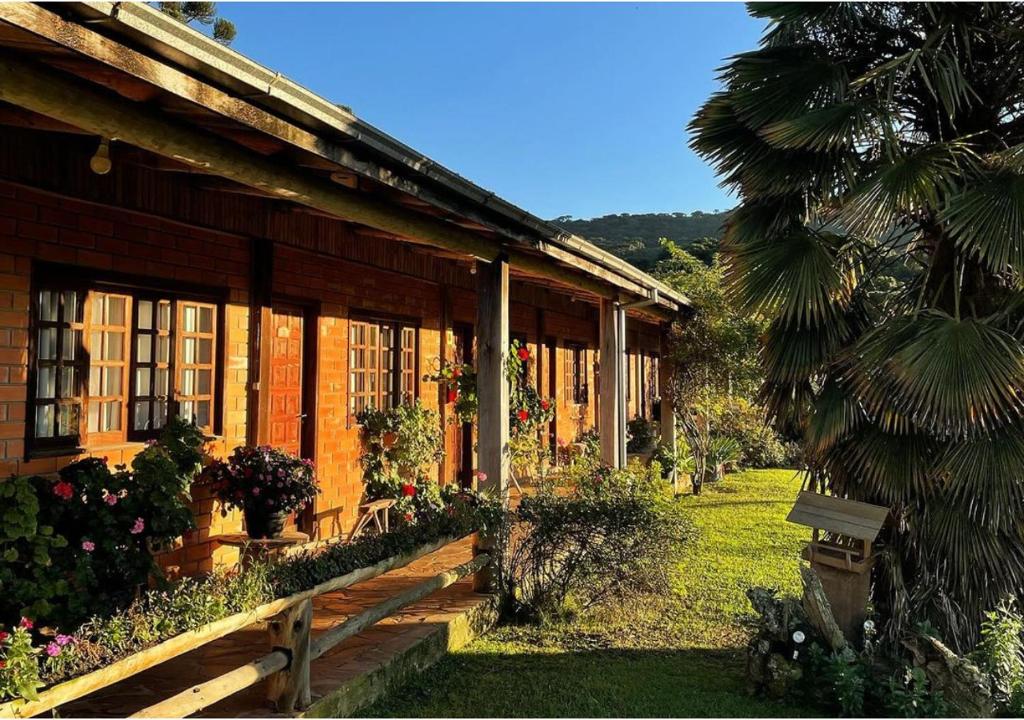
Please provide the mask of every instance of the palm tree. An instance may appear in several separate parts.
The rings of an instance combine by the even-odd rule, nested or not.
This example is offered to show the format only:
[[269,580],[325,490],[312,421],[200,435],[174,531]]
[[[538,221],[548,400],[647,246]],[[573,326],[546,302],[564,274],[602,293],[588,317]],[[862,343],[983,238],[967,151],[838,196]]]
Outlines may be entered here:
[[802,433],[810,465],[809,486],[892,508],[895,520],[876,574],[876,600],[894,640],[920,619],[930,621],[960,650],[973,643],[982,612],[1024,587],[1024,170],[1024,8],[1018,4],[845,3],[841,4],[766,3],[750,5],[750,13],[769,22],[759,49],[731,58],[720,74],[725,88],[711,96],[691,122],[692,145],[741,197],[723,238],[729,287],[739,305],[771,320],[763,349],[763,398],[778,422]]

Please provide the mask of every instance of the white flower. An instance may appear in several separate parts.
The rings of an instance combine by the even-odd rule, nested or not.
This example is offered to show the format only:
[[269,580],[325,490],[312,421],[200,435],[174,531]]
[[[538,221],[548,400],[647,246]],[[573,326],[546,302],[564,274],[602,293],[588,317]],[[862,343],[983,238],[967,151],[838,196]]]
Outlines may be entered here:
[[805,634],[801,631],[798,630],[793,633],[792,638],[795,643],[800,644],[804,642],[806,638]]

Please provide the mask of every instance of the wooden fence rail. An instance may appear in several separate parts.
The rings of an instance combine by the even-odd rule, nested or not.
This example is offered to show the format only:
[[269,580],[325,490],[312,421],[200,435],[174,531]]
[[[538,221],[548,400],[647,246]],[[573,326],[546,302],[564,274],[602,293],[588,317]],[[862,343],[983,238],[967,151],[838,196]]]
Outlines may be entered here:
[[468,562],[429,578],[393,597],[341,622],[322,633],[311,642],[309,612],[281,618],[280,638],[282,647],[249,663],[208,681],[194,686],[131,716],[137,718],[185,717],[199,712],[224,699],[269,677],[281,680],[268,688],[268,699],[276,705],[278,711],[288,713],[310,704],[309,663],[342,642],[399,610],[484,568],[491,558],[481,553]]
[[[92,693],[256,623],[280,616],[294,607],[325,593],[336,591],[404,566],[457,540],[450,537],[423,546],[405,555],[389,558],[369,567],[359,569],[320,584],[309,590],[270,602],[251,611],[236,614],[191,631],[186,632],[97,670],[58,684],[40,692],[36,700],[19,699],[0,704],[0,718],[25,718],[37,715]],[[270,669],[264,677],[276,671]]]

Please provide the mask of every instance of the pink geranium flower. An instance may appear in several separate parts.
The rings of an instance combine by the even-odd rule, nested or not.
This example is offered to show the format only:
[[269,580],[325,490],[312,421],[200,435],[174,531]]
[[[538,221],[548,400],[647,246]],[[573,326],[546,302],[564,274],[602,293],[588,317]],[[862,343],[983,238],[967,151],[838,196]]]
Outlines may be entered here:
[[81,546],[82,550],[89,553],[93,552],[95,549],[95,544],[91,541],[87,539],[82,541]]
[[145,523],[143,518],[137,517],[130,531],[131,534],[140,534],[145,528]]
[[32,619],[23,616],[20,620],[19,625],[21,628],[29,630],[34,628],[34,623]]
[[62,648],[55,642],[51,642],[46,645],[45,650],[46,654],[50,657],[55,657],[60,655]]
[[113,506],[117,504],[118,500],[117,494],[108,493],[104,498],[104,502],[109,506]]

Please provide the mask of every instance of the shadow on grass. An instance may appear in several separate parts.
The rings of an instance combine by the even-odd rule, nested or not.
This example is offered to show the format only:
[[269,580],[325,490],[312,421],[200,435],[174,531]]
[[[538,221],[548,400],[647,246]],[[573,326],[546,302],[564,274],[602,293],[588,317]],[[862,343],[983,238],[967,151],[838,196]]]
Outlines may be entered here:
[[698,649],[664,651],[603,649],[565,651],[540,647],[517,646],[508,652],[490,650],[485,640],[478,651],[451,654],[404,686],[393,688],[387,697],[357,714],[361,717],[745,717],[814,716],[814,711],[747,695],[745,688],[742,651]]

